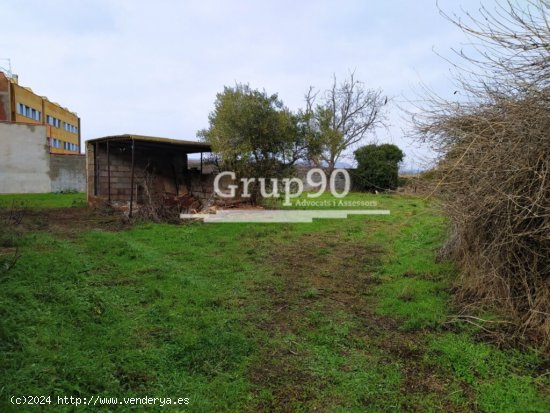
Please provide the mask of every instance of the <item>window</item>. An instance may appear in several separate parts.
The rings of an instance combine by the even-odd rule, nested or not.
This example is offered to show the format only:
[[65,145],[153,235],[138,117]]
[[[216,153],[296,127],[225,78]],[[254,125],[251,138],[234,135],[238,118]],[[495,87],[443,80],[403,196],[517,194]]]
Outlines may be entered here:
[[59,128],[61,128],[61,121],[53,116],[47,115],[47,119],[46,123],[47,123],[52,126]]
[[18,103],[17,108],[17,113],[23,116],[39,121],[41,120],[41,112],[24,104],[20,103]]
[[53,139],[53,141],[52,146],[57,148],[61,147],[61,143],[64,145],[62,145],[64,150],[76,152],[80,150],[79,149],[78,145],[73,143],[62,141],[55,139]]
[[50,146],[54,148],[61,148],[62,141],[52,137]]
[[78,129],[74,125],[64,122],[63,123],[63,129],[67,131],[72,133],[77,134]]

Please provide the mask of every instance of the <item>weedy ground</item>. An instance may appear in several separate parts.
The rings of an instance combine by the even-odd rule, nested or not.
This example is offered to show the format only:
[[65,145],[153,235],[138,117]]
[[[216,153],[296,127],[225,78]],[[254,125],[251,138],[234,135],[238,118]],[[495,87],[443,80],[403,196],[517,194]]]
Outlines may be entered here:
[[[73,396],[140,397],[189,397],[190,403],[186,408],[165,406],[162,411],[219,412],[546,412],[550,403],[548,361],[533,349],[499,348],[487,341],[483,330],[469,323],[457,323],[450,296],[458,273],[450,263],[435,259],[446,235],[446,223],[435,203],[415,197],[353,194],[347,200],[376,200],[380,209],[390,209],[390,216],[353,216],[344,220],[317,220],[309,224],[143,224],[127,226],[115,215],[85,209],[83,194],[0,196],[0,216],[3,220],[0,253],[7,257],[16,250],[19,258],[11,270],[0,269],[0,411],[75,411],[73,406],[14,406],[8,401],[11,395]],[[104,406],[101,411],[144,411],[144,407]],[[11,224],[9,211],[25,207],[20,224]],[[96,407],[80,406],[76,411],[98,411]]]

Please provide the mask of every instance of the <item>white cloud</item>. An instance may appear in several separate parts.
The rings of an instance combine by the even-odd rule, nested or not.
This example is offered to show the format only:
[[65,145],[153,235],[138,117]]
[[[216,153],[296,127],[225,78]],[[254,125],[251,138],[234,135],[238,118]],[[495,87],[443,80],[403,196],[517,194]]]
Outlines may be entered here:
[[[11,2],[2,5],[3,23],[0,29],[0,57],[11,58],[13,70],[20,75],[20,82],[78,112],[82,119],[83,137],[90,138],[124,132],[193,139],[197,130],[207,126],[207,116],[212,109],[215,96],[226,85],[243,82],[278,93],[288,106],[295,109],[302,105],[303,95],[311,84],[323,89],[330,84],[332,74],[342,77],[351,69],[371,88],[381,87],[389,96],[406,97],[420,81],[443,93],[452,86],[448,80],[448,65],[432,52],[432,46],[444,52],[464,38],[457,29],[440,17],[433,0],[410,2],[391,0],[383,2],[347,1],[184,1],[85,1],[81,2],[28,0],[22,3]],[[390,134],[380,130],[379,139],[391,140],[404,147],[411,157],[415,152],[401,137],[401,128],[406,126],[392,105]],[[463,8],[478,9],[478,0],[463,0]],[[457,10],[457,5],[449,0],[442,3],[446,9]]]

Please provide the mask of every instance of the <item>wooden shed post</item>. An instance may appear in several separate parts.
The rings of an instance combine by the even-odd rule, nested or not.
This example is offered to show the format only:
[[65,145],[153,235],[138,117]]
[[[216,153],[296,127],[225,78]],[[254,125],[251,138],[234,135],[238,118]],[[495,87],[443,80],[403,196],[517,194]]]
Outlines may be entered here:
[[107,153],[107,168],[108,188],[108,199],[109,205],[111,202],[111,185],[110,156],[110,145],[108,140],[106,144],[108,146],[106,147]]
[[135,141],[136,140],[132,139],[131,156],[131,181],[130,185],[131,187],[130,200],[129,217],[132,218],[133,207],[134,187],[134,180],[135,148]]

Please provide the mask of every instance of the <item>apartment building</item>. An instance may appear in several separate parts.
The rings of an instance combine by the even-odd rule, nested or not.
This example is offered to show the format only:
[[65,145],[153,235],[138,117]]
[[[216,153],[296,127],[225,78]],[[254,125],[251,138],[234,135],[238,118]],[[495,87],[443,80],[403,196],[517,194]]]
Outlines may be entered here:
[[46,125],[47,143],[51,154],[79,154],[81,146],[80,119],[76,114],[43,96],[38,95],[29,88],[20,85],[16,75],[9,76],[0,71],[0,121],[19,123]]

